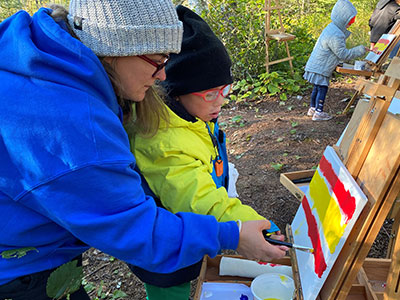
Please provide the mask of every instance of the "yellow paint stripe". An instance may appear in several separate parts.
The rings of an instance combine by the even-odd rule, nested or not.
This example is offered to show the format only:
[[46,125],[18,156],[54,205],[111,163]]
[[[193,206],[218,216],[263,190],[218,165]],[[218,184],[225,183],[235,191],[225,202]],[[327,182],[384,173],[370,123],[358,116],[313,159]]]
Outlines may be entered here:
[[[343,235],[346,224],[342,224],[342,218],[339,206],[335,199],[330,195],[329,190],[324,180],[321,176],[319,172],[317,171],[312,180],[310,184],[310,195],[312,199],[313,203],[312,209],[315,209],[319,217],[320,222],[321,222],[324,235],[331,253],[334,253],[337,246],[340,240]],[[318,201],[313,200],[318,198]]]

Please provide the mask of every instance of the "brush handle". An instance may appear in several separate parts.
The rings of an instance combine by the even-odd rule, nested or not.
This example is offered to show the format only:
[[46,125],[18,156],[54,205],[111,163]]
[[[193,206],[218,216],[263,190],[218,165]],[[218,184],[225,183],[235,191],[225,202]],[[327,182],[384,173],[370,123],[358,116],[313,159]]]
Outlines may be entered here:
[[285,246],[291,248],[293,247],[293,244],[291,243],[286,242],[274,239],[264,236],[265,240],[274,245],[278,245]]

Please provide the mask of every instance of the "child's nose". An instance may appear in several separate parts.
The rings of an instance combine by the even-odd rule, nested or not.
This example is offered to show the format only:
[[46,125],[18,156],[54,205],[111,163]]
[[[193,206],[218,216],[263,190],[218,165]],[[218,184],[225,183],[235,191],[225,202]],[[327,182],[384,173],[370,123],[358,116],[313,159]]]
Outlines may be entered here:
[[215,101],[216,106],[222,106],[222,104],[228,99],[224,99],[226,98],[222,95],[220,93],[218,97]]

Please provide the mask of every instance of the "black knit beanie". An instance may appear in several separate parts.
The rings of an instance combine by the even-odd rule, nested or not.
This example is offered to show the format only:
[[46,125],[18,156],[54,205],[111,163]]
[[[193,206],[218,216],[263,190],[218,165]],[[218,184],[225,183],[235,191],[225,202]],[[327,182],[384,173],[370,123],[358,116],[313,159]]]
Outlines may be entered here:
[[204,20],[191,10],[179,4],[177,10],[179,20],[183,22],[184,31],[181,52],[178,54],[171,54],[170,59],[166,67],[166,71],[167,79],[163,82],[163,86],[167,89],[168,94],[173,97],[209,89],[223,85],[233,83],[231,72],[231,61],[227,52],[224,46]]

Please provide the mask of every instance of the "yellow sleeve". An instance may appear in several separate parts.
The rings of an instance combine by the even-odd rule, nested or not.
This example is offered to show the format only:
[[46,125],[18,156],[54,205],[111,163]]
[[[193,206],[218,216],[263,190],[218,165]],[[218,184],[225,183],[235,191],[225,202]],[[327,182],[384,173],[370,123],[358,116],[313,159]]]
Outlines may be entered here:
[[207,215],[214,215],[218,221],[242,220],[242,221],[266,219],[249,206],[243,205],[238,198],[229,198],[225,188],[217,188],[210,174],[210,170],[211,164],[207,164],[189,154],[176,149],[163,150],[145,146],[146,147],[135,147],[134,153],[138,163],[138,166],[155,195],[160,199],[165,208],[174,213],[181,212],[190,212]]

